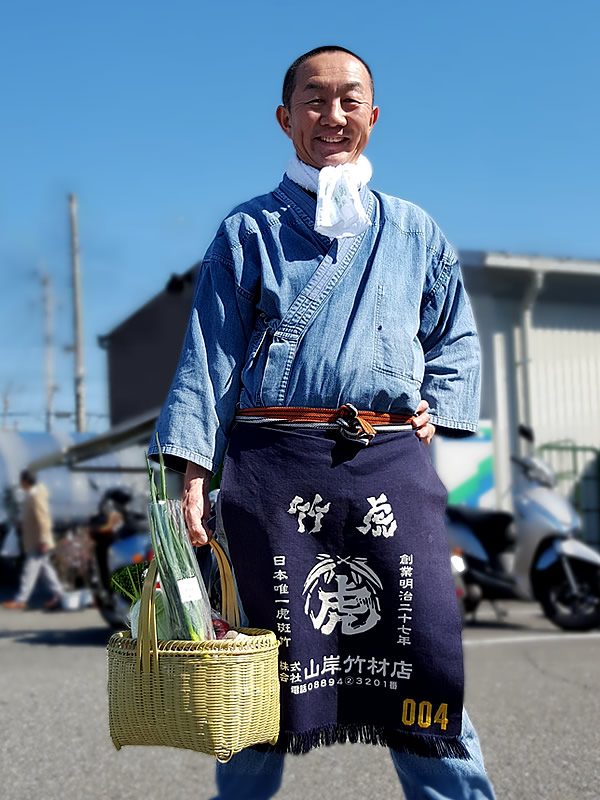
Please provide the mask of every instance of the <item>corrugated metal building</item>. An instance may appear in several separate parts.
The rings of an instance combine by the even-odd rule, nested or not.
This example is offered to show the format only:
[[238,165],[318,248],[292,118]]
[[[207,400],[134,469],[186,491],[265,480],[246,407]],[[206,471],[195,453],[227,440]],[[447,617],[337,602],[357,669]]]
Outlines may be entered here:
[[[481,340],[483,365],[482,418],[492,421],[494,476],[497,504],[506,506],[511,479],[510,453],[523,452],[524,443],[517,438],[518,422],[531,425],[535,430],[537,446],[560,473],[562,490],[572,495],[584,512],[587,539],[600,544],[600,484],[598,458],[600,441],[600,261],[561,259],[493,252],[461,252],[461,262],[466,286],[471,298]],[[111,424],[123,427],[130,420],[151,416],[163,403],[177,362],[192,301],[198,264],[184,274],[172,276],[163,291],[100,340],[108,355]]]
[[524,452],[526,445],[517,435],[518,422],[533,426],[540,455],[558,471],[561,490],[572,497],[583,514],[588,541],[600,544],[600,481],[599,468],[600,432],[600,262],[527,256],[503,253],[466,253],[461,254],[466,285],[470,294],[481,339],[483,363],[482,417],[491,420],[493,425],[495,482],[498,504],[506,505],[511,481],[510,454]]

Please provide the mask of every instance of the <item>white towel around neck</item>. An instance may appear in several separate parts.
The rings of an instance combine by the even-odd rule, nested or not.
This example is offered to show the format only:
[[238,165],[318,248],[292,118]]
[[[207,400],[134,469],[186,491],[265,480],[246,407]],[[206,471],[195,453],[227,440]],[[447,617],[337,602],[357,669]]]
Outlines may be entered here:
[[369,182],[372,174],[372,167],[367,158],[361,155],[356,163],[351,163],[324,167],[320,170],[303,163],[295,153],[287,167],[286,174],[294,182],[317,195],[317,205],[314,230],[330,238],[340,238],[356,236],[364,232],[371,224],[361,200],[359,190]]

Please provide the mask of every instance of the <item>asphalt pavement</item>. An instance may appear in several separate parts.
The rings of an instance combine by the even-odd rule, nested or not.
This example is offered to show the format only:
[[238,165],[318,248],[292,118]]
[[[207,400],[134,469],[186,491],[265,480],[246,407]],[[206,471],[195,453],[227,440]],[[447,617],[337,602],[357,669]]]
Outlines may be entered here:
[[[108,738],[105,645],[110,633],[94,609],[74,612],[14,611],[0,610],[0,799],[5,800],[120,800],[209,799],[214,792],[214,761],[208,756],[167,748],[126,747],[117,752]],[[600,670],[598,666],[600,632],[567,635],[546,622],[535,604],[504,603],[509,615],[498,621],[489,605],[465,631],[466,706],[479,733],[488,770],[499,800],[595,800],[600,797]],[[339,745],[287,760],[281,795],[282,800],[356,800],[375,797],[384,799],[403,797],[386,749],[364,745]]]

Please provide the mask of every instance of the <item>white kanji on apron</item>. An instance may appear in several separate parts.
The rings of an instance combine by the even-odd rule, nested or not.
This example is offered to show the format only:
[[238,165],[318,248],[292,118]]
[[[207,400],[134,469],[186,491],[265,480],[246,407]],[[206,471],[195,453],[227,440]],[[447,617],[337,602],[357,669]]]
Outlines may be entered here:
[[[317,493],[312,502],[308,501],[305,502],[303,498],[299,496],[295,496],[290,505],[288,513],[298,515],[298,532],[306,532],[313,533],[321,531],[321,523],[323,516],[330,510],[330,503],[323,504],[323,498]],[[304,521],[307,517],[315,519],[312,529],[308,531],[305,526]]]
[[326,554],[320,554],[317,558],[317,563],[309,573],[304,584],[303,593],[306,597],[304,611],[310,618],[315,629],[326,635],[331,634],[340,622],[342,634],[352,635],[364,632],[374,627],[381,618],[380,612],[381,608],[377,592],[383,588],[380,580],[373,570],[367,565],[365,558],[353,558],[332,557]]
[[357,530],[363,534],[372,533],[373,536],[377,536],[392,537],[397,528],[397,525],[392,508],[386,495],[382,493],[377,498],[373,497],[366,498],[371,507],[365,515],[363,519],[363,526],[357,526]]

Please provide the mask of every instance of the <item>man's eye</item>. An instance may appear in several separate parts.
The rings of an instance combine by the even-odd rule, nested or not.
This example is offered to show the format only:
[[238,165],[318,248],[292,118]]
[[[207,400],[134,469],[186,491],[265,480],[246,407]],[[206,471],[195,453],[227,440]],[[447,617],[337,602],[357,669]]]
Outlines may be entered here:
[[344,105],[350,105],[355,106],[360,104],[360,100],[353,98],[345,98],[343,101]]
[[320,98],[314,98],[308,101],[308,104],[313,105],[317,105],[322,103],[324,101]]

